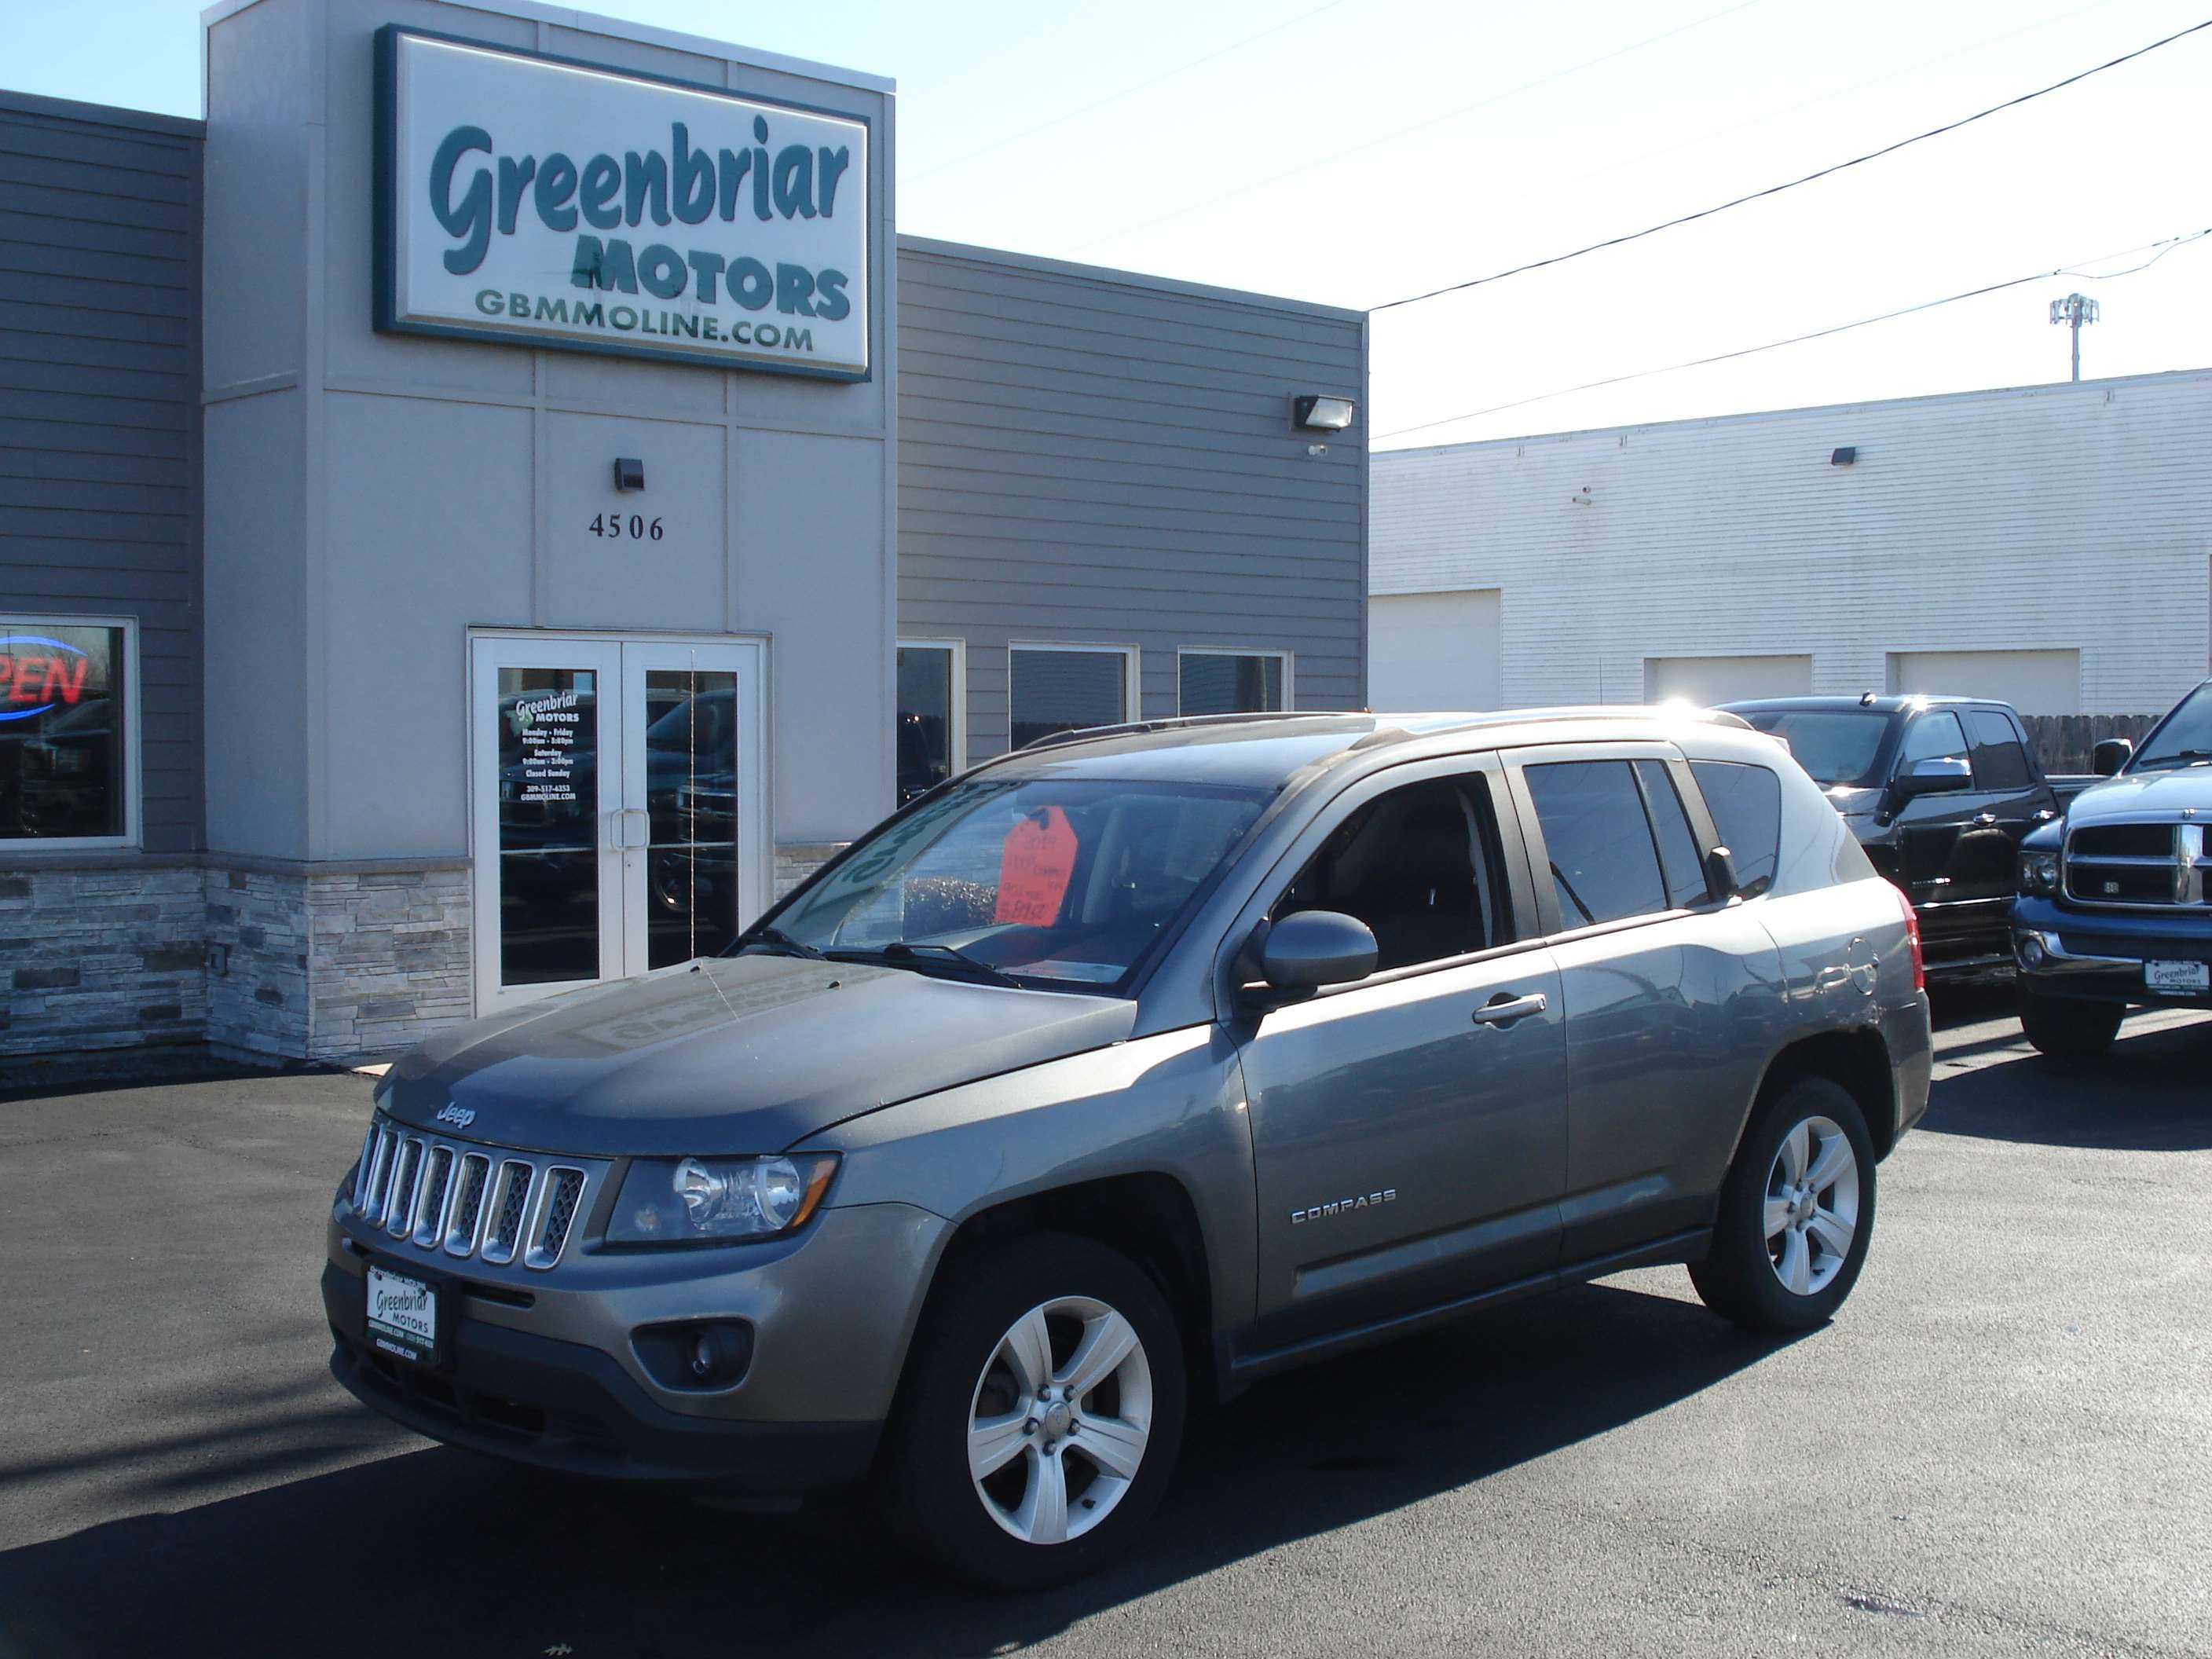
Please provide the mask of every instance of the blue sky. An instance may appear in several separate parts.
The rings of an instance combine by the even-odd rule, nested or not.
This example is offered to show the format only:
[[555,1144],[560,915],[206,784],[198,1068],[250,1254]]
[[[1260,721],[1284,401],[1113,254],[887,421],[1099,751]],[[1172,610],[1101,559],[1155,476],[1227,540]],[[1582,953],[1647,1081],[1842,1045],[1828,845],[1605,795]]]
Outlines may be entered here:
[[[899,222],[908,231],[1352,306],[1369,306],[1616,234],[1804,172],[2011,97],[2203,19],[2203,0],[1126,0],[1113,8],[1050,8],[1006,0],[755,6],[672,0],[606,0],[605,13],[889,75],[899,81]],[[2212,226],[2212,191],[2203,182],[2212,29],[2136,64],[1869,167],[1643,243],[1376,318],[1370,428],[1382,443],[1441,441],[2064,379],[2065,334],[2046,323],[2048,301],[2076,287],[2100,299],[2105,319],[2084,335],[2090,377],[2212,364],[2212,238],[2124,279],[2057,278],[1833,339],[1407,434],[1403,428],[1597,379],[1756,343]],[[79,8],[18,2],[0,9],[0,86],[182,114],[198,114],[197,9],[166,0],[99,0],[96,30]]]

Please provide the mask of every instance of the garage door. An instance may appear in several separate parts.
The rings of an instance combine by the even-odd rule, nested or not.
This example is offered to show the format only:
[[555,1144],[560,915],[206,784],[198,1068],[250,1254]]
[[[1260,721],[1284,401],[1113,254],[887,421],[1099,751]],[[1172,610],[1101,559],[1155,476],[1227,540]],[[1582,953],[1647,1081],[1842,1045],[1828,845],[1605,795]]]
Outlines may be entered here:
[[1812,659],[1809,654],[1645,658],[1645,697],[1650,703],[1678,699],[1704,707],[1743,699],[1810,695],[1812,681]]
[[1487,710],[1503,707],[1501,659],[1501,590],[1486,589],[1370,598],[1369,616],[1369,702],[1378,711]]
[[1888,658],[1888,689],[1893,692],[1972,696],[2008,702],[2024,714],[2069,714],[2081,713],[2081,668],[2079,650],[2000,650],[1995,651],[1892,653]]

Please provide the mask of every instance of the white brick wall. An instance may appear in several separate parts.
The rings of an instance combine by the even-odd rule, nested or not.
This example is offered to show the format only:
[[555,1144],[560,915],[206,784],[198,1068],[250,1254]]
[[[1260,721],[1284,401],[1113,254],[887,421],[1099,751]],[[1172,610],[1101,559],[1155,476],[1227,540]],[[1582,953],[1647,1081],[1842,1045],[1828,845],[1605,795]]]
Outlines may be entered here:
[[[1889,652],[2075,648],[2082,658],[2081,714],[2160,713],[2205,673],[2212,641],[2212,369],[1383,453],[1373,459],[1372,591],[1380,594],[1501,587],[1504,705],[1640,701],[1645,658],[1811,653],[1816,693],[1884,689]],[[1831,465],[1832,450],[1856,446],[1855,465]]]

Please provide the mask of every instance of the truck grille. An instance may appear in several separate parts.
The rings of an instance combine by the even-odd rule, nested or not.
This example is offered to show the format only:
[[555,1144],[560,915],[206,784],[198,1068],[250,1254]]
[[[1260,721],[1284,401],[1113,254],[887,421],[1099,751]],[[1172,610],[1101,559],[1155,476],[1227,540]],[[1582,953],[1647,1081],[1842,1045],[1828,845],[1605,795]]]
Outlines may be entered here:
[[2212,866],[2206,855],[2206,825],[2167,821],[2092,824],[2069,833],[2064,853],[2064,886],[2068,897],[2087,905],[2136,908],[2204,908],[2208,896],[2206,872]]
[[498,1153],[403,1128],[380,1117],[370,1127],[352,1188],[353,1206],[365,1225],[423,1252],[504,1267],[520,1255],[525,1267],[543,1272],[561,1261],[596,1174],[580,1166],[517,1154]]

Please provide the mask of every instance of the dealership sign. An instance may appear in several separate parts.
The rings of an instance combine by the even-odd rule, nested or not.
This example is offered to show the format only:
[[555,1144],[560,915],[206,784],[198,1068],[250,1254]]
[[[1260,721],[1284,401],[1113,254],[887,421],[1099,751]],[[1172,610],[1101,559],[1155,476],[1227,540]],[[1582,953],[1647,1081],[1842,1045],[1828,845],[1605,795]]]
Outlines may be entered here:
[[387,26],[378,33],[377,326],[380,330],[477,338],[860,380],[868,374],[869,126],[866,120]]

